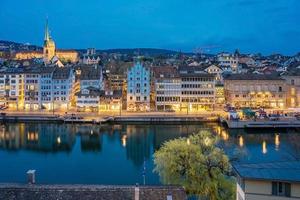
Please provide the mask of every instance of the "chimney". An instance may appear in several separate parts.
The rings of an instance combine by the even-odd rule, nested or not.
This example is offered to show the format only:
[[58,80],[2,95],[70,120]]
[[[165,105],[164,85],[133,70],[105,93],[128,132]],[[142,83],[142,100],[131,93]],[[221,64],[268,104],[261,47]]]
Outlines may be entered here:
[[139,200],[139,192],[140,190],[138,186],[138,183],[136,183],[135,189],[134,200]]
[[27,179],[29,184],[35,184],[35,174],[36,170],[28,170],[27,173]]

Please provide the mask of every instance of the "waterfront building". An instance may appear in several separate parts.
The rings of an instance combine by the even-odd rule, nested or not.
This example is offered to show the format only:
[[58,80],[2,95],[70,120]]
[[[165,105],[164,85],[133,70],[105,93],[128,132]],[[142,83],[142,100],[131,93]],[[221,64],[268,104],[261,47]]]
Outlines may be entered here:
[[122,90],[114,90],[112,91],[105,91],[105,93],[103,94],[101,94],[100,101],[100,110],[103,111],[119,111],[121,115],[121,110],[123,109],[123,105]]
[[132,68],[128,70],[127,75],[127,110],[130,111],[150,111],[150,70],[146,67],[145,67],[139,62],[132,67]]
[[40,84],[41,102],[41,109],[52,110],[54,109],[54,103],[53,88],[52,80],[54,69],[55,71],[55,67],[51,67],[49,66],[47,67],[43,67],[40,69],[41,73],[40,74]]
[[78,58],[78,52],[73,50],[60,50],[56,49],[55,43],[53,39],[51,37],[49,31],[48,24],[48,20],[47,20],[45,28],[45,34],[44,38],[43,51],[21,51],[16,53],[14,57],[17,60],[31,59],[38,58],[43,58],[45,63],[50,63],[51,59],[56,55],[60,60],[67,62],[77,62]]
[[0,74],[0,102],[1,106],[5,106],[10,108],[19,109],[23,109],[24,105],[24,74],[22,74],[23,70],[24,69],[14,68],[10,68]]
[[260,107],[267,108],[286,108],[286,87],[285,80],[280,77],[276,75],[249,74],[233,74],[225,78],[224,83],[224,89],[225,99],[227,103],[233,106],[238,107],[247,107],[256,108]]
[[154,69],[153,67],[154,80],[154,84],[155,102],[156,110],[163,111],[178,110],[180,109],[181,99],[181,79],[177,70],[173,67],[155,67]]
[[215,75],[204,72],[201,70],[197,71],[193,69],[194,70],[184,67],[180,67],[181,89],[181,103],[180,110],[185,109],[189,112],[190,111],[197,111],[205,109],[214,109],[215,99]]
[[100,92],[99,88],[96,88],[91,86],[81,90],[80,92],[76,93],[76,102],[77,110],[80,111],[88,111],[97,112],[99,111],[100,101]]
[[24,106],[25,110],[37,110],[41,108],[41,98],[40,87],[41,83],[40,76],[40,69],[36,68],[32,68],[27,70],[24,72]]
[[223,67],[229,70],[233,73],[238,73],[238,57],[229,53],[221,53],[217,55],[217,61],[219,62],[219,66],[222,67]]
[[284,73],[282,77],[286,80],[287,88],[287,107],[294,108],[300,107],[300,69],[293,69],[295,70],[291,70],[285,73]]
[[91,87],[98,88],[96,89],[102,90],[104,86],[103,83],[103,76],[102,67],[98,65],[93,65],[95,66],[81,66],[80,69],[79,82],[80,80],[80,88],[81,90],[84,89]]
[[233,170],[235,173],[237,178],[236,193],[236,199],[239,200],[295,200],[300,198],[300,162],[296,161],[286,161],[282,162],[263,163],[245,164],[233,164]]
[[56,67],[53,73],[52,79],[53,85],[53,99],[54,109],[60,108],[58,109],[68,110],[71,106],[75,104],[75,75],[74,70],[70,67]]

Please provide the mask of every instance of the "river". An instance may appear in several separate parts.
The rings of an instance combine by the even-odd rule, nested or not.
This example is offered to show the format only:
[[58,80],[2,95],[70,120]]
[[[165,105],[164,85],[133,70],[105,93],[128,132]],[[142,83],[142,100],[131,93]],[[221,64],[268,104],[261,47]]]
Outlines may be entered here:
[[50,184],[110,184],[114,185],[135,184],[157,185],[161,184],[158,175],[153,172],[153,153],[166,141],[198,132],[202,130],[207,130],[220,137],[219,145],[230,156],[238,157],[240,162],[269,162],[283,160],[292,160],[300,158],[300,133],[293,129],[287,130],[254,130],[250,131],[240,130],[227,130],[219,125],[212,123],[169,125],[164,124],[158,125],[132,124],[104,125],[72,124],[42,123],[7,123],[0,126],[0,183],[26,183],[26,170],[36,169],[37,183]]

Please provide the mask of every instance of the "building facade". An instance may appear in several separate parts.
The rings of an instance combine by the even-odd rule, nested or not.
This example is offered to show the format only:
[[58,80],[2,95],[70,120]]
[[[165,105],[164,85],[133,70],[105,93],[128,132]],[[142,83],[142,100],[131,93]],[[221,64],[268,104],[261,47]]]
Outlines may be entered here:
[[75,83],[75,75],[74,70],[70,67],[56,67],[53,73],[52,79],[53,89],[53,99],[54,109],[59,109],[66,110],[70,109],[72,105],[75,105],[75,89],[74,91]]
[[100,92],[99,88],[89,87],[81,90],[80,92],[76,93],[76,106],[78,111],[84,111],[97,112],[99,111],[100,103]]
[[154,79],[155,101],[156,110],[161,111],[173,111],[180,110],[181,100],[181,79],[177,71],[174,67],[155,67],[157,68],[153,68],[154,75]]
[[222,67],[226,67],[224,68],[231,69],[229,70],[233,73],[237,73],[238,71],[238,66],[239,62],[238,57],[237,57],[234,55],[227,53],[219,53],[217,57],[217,61],[219,62],[219,66]]
[[299,108],[300,106],[300,70],[298,69],[296,69],[285,73],[282,77],[286,80],[287,88],[287,107],[292,108]]
[[17,69],[10,69],[5,72],[0,74],[0,105],[6,107],[16,109],[16,110],[23,109],[24,105],[24,74],[19,72],[21,71]]
[[286,87],[285,80],[278,76],[274,75],[248,74],[234,74],[225,78],[224,83],[224,91],[226,103],[236,107],[265,108],[286,108]]
[[127,110],[130,111],[150,111],[150,70],[142,65],[139,61],[132,68],[128,70],[127,75]]

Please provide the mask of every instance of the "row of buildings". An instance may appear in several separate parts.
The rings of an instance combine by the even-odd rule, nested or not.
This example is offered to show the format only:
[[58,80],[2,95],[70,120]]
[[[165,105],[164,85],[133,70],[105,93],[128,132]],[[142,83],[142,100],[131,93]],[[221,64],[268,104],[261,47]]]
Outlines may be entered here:
[[224,77],[224,84],[219,83],[217,73],[190,66],[174,67],[170,66],[162,67],[147,67],[139,61],[127,71],[127,78],[105,73],[102,67],[98,65],[66,66],[48,65],[50,66],[8,68],[0,72],[0,103],[14,109],[36,110],[41,109],[51,110],[76,108],[80,111],[120,110],[137,111],[194,111],[219,109],[228,104],[235,107],[270,108],[294,108],[300,106],[300,70],[293,70],[281,75],[273,74],[268,75],[254,74],[233,74]]

